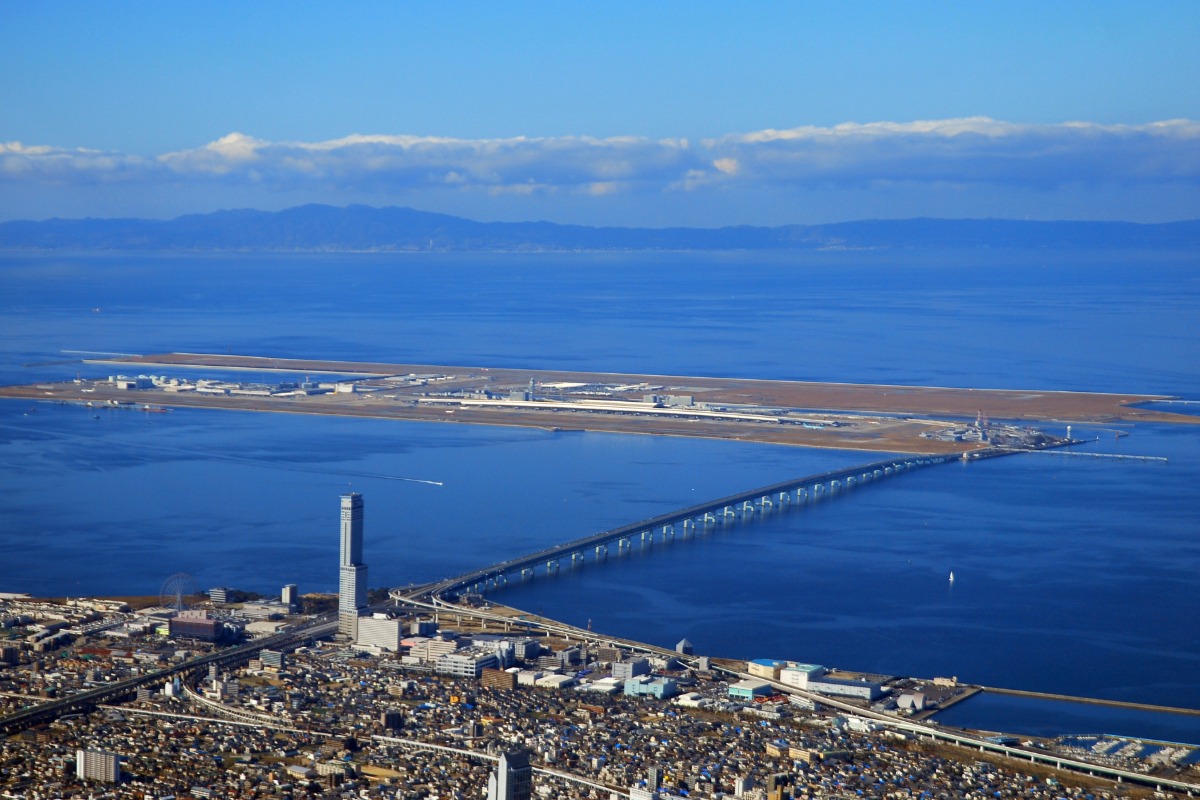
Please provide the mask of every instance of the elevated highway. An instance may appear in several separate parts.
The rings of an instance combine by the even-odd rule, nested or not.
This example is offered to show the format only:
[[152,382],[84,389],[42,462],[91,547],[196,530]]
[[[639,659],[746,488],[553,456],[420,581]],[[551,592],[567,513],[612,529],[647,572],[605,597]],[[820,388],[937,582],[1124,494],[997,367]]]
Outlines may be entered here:
[[305,642],[336,632],[337,623],[320,617],[305,626],[197,657],[164,669],[152,671],[23,709],[0,719],[0,734],[10,735],[26,728],[51,721],[67,714],[90,712],[100,704],[125,701],[134,697],[139,687],[153,683],[160,683],[176,675],[184,675],[215,665],[224,667],[248,661],[254,654],[263,649],[293,649]]

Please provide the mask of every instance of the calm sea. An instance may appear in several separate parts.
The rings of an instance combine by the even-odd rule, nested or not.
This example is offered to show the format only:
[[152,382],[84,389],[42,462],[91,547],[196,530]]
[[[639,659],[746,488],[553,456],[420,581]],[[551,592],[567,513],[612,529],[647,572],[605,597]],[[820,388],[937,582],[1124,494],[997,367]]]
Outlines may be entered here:
[[[296,357],[905,384],[1162,393],[1200,400],[1200,260],[1193,254],[924,251],[896,253],[528,255],[40,256],[0,258],[0,382],[23,383],[116,372],[114,367],[76,363],[77,353],[226,352]],[[505,590],[496,599],[603,631],[671,646],[686,636],[701,654],[792,659],[893,674],[952,675],[976,683],[1200,708],[1200,426],[1074,426],[1099,438],[1090,451],[1165,456],[1168,464],[1041,454],[942,466],[872,485],[833,502],[710,534]],[[370,585],[397,585],[439,577],[723,494],[872,458],[870,454],[664,438],[189,410],[156,414],[12,401],[0,403],[0,590],[48,594],[153,594],[174,572],[192,575],[198,588],[222,585],[268,592],[293,581],[304,591],[336,587],[337,496],[349,487],[365,494]],[[1132,725],[1149,737],[1198,741],[1200,717],[1084,717],[1098,729]],[[970,701],[955,712],[955,723],[985,725],[1010,712]]]

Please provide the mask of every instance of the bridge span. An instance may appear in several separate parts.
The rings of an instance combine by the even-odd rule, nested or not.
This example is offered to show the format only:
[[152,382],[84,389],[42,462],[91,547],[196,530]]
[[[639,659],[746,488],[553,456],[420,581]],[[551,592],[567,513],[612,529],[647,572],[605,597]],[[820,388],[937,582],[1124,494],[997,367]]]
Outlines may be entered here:
[[959,459],[957,455],[916,455],[898,457],[792,479],[669,512],[481,568],[437,583],[427,593],[434,598],[460,591],[481,592],[505,585],[511,575],[525,580],[538,574],[556,575],[564,562],[577,567],[589,560],[604,560],[614,545],[620,554],[632,549],[635,543],[649,543],[689,537],[701,528],[816,502],[839,495],[855,487],[916,469]]

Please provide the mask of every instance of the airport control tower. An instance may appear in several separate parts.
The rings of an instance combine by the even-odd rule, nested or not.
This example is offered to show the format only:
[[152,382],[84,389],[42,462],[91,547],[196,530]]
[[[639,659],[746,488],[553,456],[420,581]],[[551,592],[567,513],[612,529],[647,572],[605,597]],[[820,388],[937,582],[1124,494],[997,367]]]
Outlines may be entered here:
[[363,531],[363,500],[361,494],[354,492],[341,495],[340,545],[339,600],[338,605],[339,633],[355,639],[357,635],[357,622],[359,614],[367,608],[367,568],[362,559]]

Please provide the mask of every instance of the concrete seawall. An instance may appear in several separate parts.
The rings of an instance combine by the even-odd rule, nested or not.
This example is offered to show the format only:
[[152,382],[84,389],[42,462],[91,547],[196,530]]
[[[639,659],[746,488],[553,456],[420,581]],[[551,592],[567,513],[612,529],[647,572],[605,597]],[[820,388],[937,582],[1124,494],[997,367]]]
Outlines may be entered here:
[[1050,693],[992,687],[980,687],[983,692],[1012,696],[1087,704],[1154,712],[1187,715],[1200,717],[1200,709],[1184,708],[1134,702],[1082,697]]

